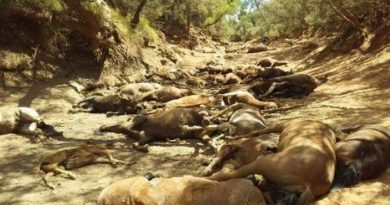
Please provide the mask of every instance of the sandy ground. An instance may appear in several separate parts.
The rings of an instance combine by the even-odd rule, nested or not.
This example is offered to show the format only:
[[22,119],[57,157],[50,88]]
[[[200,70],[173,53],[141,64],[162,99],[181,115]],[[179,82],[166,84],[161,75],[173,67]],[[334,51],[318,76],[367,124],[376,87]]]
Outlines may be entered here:
[[[204,146],[195,140],[187,140],[177,143],[157,142],[152,144],[148,154],[133,150],[130,145],[133,141],[120,134],[100,133],[96,130],[103,124],[128,119],[124,116],[107,118],[102,114],[66,114],[71,104],[81,98],[65,80],[52,79],[52,81],[34,84],[26,87],[6,87],[0,88],[0,106],[30,106],[39,110],[49,123],[55,126],[64,133],[65,138],[57,138],[49,139],[43,142],[35,143],[29,137],[11,134],[1,136],[0,145],[0,205],[39,204],[95,204],[98,195],[103,188],[117,180],[137,175],[141,175],[149,171],[165,176],[198,175],[204,167],[205,156],[211,156]],[[269,121],[274,121],[298,118],[310,118],[319,119],[334,126],[351,125],[362,123],[375,123],[390,127],[390,51],[390,47],[385,48],[380,51],[363,56],[357,53],[344,55],[334,59],[318,63],[301,70],[308,73],[317,74],[330,73],[330,79],[327,83],[317,88],[309,97],[301,99],[271,99],[284,106],[297,106],[293,109],[277,113],[264,113]],[[79,179],[71,180],[57,176],[50,179],[57,187],[54,191],[44,187],[40,175],[37,171],[40,158],[45,153],[62,148],[77,146],[87,140],[98,142],[114,142],[113,156],[130,163],[115,168],[105,164],[90,165],[73,171]],[[325,196],[315,203],[319,204],[357,204],[361,205],[382,204],[390,204],[390,168],[377,179],[361,183],[355,187],[343,189]],[[290,63],[284,69],[295,70],[305,65],[303,51],[293,47],[283,47],[272,51],[256,54],[245,54],[239,53],[226,55],[226,65],[251,65],[261,58],[270,57],[281,60],[286,60]],[[203,64],[208,59],[218,58],[220,54],[194,52],[183,57],[181,64],[189,67]]]

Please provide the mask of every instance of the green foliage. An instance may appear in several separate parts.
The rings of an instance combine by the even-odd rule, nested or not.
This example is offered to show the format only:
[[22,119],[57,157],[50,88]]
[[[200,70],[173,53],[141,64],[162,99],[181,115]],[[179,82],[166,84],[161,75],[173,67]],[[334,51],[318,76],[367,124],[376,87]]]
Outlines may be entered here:
[[178,0],[150,0],[147,4],[144,14],[145,14],[145,17],[152,21],[159,19],[169,22],[174,22],[180,25],[186,25],[187,17],[191,17],[191,23],[195,26],[201,27],[205,25],[213,23],[218,20],[224,15],[234,13],[241,2],[238,0],[191,0],[182,1]]
[[336,31],[341,31],[350,25],[329,5],[332,5],[356,20],[357,19],[362,26],[374,26],[378,24],[378,16],[383,15],[390,15],[390,8],[386,0],[368,0],[364,1],[348,0],[257,0],[242,0],[239,11],[234,18],[229,18],[230,24],[235,32],[232,36],[240,36],[243,41],[249,38],[258,38],[263,36],[267,36],[272,38],[287,37],[296,37],[306,32],[314,33],[318,31],[330,33]]
[[37,9],[41,10],[41,9],[45,10],[56,11],[61,11],[65,8],[61,0],[0,0],[0,8],[3,9],[23,8]]
[[130,24],[131,19],[129,15],[126,16],[122,15],[118,9],[111,9],[111,18],[113,23],[115,24],[118,29],[118,30],[122,36],[126,36],[130,34],[131,32],[131,30],[129,26]]
[[232,25],[232,21],[230,21],[225,18],[224,17],[220,23],[210,27],[209,30],[213,36],[217,36],[222,39],[224,40],[228,40],[236,33],[234,29],[233,30],[234,26]]
[[200,12],[203,18],[203,24],[211,24],[220,19],[225,15],[234,13],[238,7],[239,5],[239,1],[234,1],[218,0],[212,1],[202,0],[204,1],[200,1],[197,8]]
[[[271,38],[290,37],[295,37],[309,32],[313,33],[317,31],[330,32],[339,31],[350,25],[329,5],[331,4],[358,20],[364,26],[374,26],[380,23],[378,19],[381,14],[390,15],[390,9],[387,0],[367,0],[363,1],[349,0],[211,0],[148,0],[141,14],[141,20],[136,30],[129,29],[132,18],[141,0],[80,0],[84,6],[95,14],[102,25],[115,24],[122,36],[139,39],[144,36],[153,41],[158,39],[155,28],[178,34],[183,34],[189,20],[192,26],[209,30],[211,34],[224,38],[237,38],[241,40],[245,40],[267,36]],[[0,9],[21,8],[28,8],[36,10],[42,10],[71,13],[61,0],[0,0]]]
[[64,8],[63,4],[61,0],[37,0],[37,2],[39,2],[42,6],[54,11],[62,11]]
[[80,0],[82,5],[90,11],[92,11],[94,14],[97,20],[99,20],[101,25],[108,24],[113,21],[113,13],[117,12],[114,10],[116,9],[111,8],[107,3],[103,1],[91,0]]
[[148,38],[150,41],[155,42],[157,41],[158,37],[158,36],[155,30],[151,27],[150,22],[146,19],[141,17],[139,25],[136,30],[140,35],[141,36]]

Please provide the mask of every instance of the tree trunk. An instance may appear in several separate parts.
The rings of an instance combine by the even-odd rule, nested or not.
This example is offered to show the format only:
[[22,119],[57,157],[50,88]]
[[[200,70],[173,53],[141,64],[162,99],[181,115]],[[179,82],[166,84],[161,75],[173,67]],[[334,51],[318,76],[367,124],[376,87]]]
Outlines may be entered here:
[[137,8],[135,13],[131,22],[131,28],[134,29],[136,28],[140,20],[140,15],[143,9],[146,4],[147,0],[141,0],[141,2]]
[[185,37],[187,40],[191,40],[190,39],[191,32],[190,34],[191,26],[191,7],[189,3],[187,3],[186,8],[187,15],[186,30]]

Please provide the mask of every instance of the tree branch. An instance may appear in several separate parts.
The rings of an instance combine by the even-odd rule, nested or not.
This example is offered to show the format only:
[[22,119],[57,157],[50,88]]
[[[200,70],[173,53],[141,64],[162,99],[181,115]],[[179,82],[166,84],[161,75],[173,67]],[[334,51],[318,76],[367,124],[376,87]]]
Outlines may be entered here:
[[346,21],[352,26],[356,29],[364,33],[364,32],[361,25],[354,19],[351,15],[347,14],[347,11],[343,10],[340,5],[340,8],[342,9],[339,9],[332,4],[335,3],[330,0],[326,0],[326,1],[331,8],[341,17]]
[[224,13],[222,14],[216,18],[213,22],[207,24],[203,27],[209,27],[219,22],[220,20],[221,22],[221,19],[227,14]]

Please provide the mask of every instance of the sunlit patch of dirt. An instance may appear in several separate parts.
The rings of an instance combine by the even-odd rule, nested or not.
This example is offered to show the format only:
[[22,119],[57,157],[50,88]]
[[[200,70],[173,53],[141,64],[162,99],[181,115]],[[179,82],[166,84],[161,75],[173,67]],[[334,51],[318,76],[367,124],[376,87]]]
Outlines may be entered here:
[[361,205],[384,204],[388,204],[390,200],[390,168],[386,172],[376,179],[364,182],[361,183],[353,187],[349,188],[344,188],[336,191],[319,200],[316,204],[319,205],[328,205],[357,204]]

